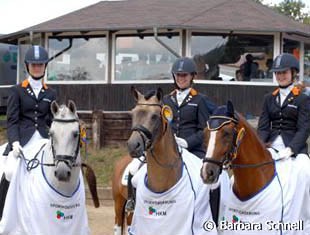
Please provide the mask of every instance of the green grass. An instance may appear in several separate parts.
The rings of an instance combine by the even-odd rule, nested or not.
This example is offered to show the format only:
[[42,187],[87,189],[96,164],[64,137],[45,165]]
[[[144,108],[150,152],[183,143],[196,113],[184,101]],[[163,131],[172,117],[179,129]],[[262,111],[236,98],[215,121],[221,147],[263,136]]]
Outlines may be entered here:
[[81,152],[83,158],[85,163],[86,163],[93,169],[95,173],[97,178],[97,182],[98,186],[111,186],[111,178],[115,162],[123,156],[127,154],[127,149],[124,147],[105,147],[97,151],[90,149],[88,152],[88,156],[89,157],[85,158],[85,149],[82,149]]
[[4,129],[4,128],[0,126],[0,145],[4,144],[5,143],[7,139],[6,138],[6,129]]

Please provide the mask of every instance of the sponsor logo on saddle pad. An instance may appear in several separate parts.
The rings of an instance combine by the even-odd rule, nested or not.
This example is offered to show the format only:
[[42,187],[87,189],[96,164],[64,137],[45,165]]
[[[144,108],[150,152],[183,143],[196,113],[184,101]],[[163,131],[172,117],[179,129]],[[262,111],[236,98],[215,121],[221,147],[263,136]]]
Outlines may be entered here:
[[56,218],[59,220],[72,220],[73,219],[73,215],[65,215],[64,212],[63,212],[59,210],[57,211],[56,212]]
[[167,212],[165,211],[159,211],[153,207],[149,207],[148,209],[149,215],[160,216],[166,216],[167,214]]

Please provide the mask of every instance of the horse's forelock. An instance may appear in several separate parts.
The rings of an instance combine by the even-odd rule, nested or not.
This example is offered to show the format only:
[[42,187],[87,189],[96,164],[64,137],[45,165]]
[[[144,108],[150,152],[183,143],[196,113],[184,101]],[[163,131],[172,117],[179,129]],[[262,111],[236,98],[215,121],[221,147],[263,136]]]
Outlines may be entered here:
[[59,108],[58,112],[56,116],[57,116],[63,119],[68,118],[77,118],[77,114],[76,113],[72,113],[68,107],[66,105],[62,104]]
[[149,92],[148,90],[144,96],[145,100],[148,100],[152,97],[156,95],[156,91],[154,90],[150,90]]

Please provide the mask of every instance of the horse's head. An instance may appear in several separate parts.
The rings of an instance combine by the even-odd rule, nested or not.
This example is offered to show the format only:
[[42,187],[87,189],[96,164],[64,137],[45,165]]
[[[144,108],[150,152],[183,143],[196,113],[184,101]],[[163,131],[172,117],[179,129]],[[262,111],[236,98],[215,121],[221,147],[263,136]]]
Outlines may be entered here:
[[234,112],[233,104],[229,101],[228,101],[227,105],[218,107],[214,112],[208,121],[205,130],[205,142],[207,147],[207,151],[201,171],[201,176],[204,182],[209,184],[217,181],[222,169],[228,167],[236,157],[236,153],[240,142],[243,136],[244,132],[244,128],[238,129],[238,119]]
[[223,56],[222,56],[220,60],[220,64],[235,63],[240,59],[242,54],[244,53],[243,47],[244,46],[240,44],[240,40],[237,36],[231,35],[227,37],[227,42],[225,43]]
[[71,172],[72,168],[78,165],[80,160],[79,156],[80,136],[79,120],[76,111],[76,107],[73,101],[69,101],[67,106],[63,105],[59,106],[55,100],[51,105],[51,110],[54,118],[50,130],[50,136],[53,159],[55,166],[54,173],[56,178],[60,181],[70,181]]
[[136,106],[132,110],[132,133],[127,143],[129,152],[132,157],[139,157],[143,155],[143,153],[153,146],[159,138],[161,136],[162,136],[167,127],[167,119],[171,118],[172,113],[171,109],[167,106],[162,106],[163,91],[159,88],[156,90],[151,91],[144,95],[137,90],[132,86],[132,92],[134,97],[136,101]]

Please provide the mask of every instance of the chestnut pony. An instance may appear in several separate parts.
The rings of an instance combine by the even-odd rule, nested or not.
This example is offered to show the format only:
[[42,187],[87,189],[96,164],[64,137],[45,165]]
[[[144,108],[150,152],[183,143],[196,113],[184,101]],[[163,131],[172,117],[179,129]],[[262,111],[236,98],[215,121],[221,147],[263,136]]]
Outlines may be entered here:
[[125,221],[127,226],[130,226],[131,223],[132,213],[127,214],[125,210],[125,206],[127,199],[127,186],[124,186],[121,181],[122,181],[122,177],[127,166],[131,161],[133,159],[129,156],[124,156],[116,162],[114,168],[112,178],[112,194],[114,202],[115,221],[114,230],[114,235],[122,235],[124,234],[125,226]]
[[[255,131],[240,114],[235,113],[233,105],[229,100],[227,105],[218,107],[214,112],[208,121],[205,131],[205,142],[207,146],[207,151],[201,171],[201,178],[207,184],[213,183],[219,180],[221,184],[221,207],[219,219],[219,231],[223,230],[223,234],[249,234],[249,230],[254,230],[265,231],[272,234],[282,234],[285,230],[289,234],[310,234],[310,162],[309,157],[305,154],[299,154],[296,158],[280,159],[275,156],[273,161],[271,152],[267,150]],[[291,224],[295,224],[303,232],[299,233],[287,227]],[[232,176],[230,180],[227,173],[221,170],[232,170]],[[226,231],[223,226],[230,225],[234,228]],[[273,227],[271,223],[276,224],[277,228]],[[248,229],[243,229],[246,224]],[[300,225],[300,221],[305,221]],[[253,227],[254,223],[257,227]]]

